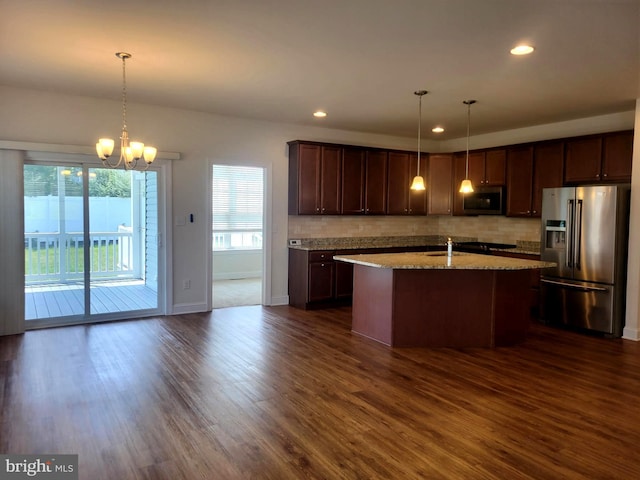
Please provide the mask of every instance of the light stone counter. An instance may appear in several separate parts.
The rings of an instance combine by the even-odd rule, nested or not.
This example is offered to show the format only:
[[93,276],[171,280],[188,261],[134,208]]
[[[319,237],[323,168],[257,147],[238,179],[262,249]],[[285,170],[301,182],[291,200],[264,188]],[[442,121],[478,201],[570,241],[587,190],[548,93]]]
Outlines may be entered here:
[[454,251],[453,256],[448,257],[446,252],[418,252],[379,254],[341,255],[334,256],[335,260],[371,267],[393,269],[435,270],[439,269],[448,270],[525,270],[546,268],[556,266],[551,262],[547,262],[505,257],[493,255],[486,255],[458,252]]

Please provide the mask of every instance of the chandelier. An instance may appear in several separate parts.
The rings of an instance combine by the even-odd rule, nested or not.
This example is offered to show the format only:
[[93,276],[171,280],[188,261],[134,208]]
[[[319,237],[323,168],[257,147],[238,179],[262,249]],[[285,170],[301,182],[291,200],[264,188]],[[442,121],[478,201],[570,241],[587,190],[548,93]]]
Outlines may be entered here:
[[459,192],[464,194],[466,193],[470,193],[474,191],[472,183],[469,177],[469,148],[470,126],[470,110],[472,104],[476,103],[476,100],[466,100],[462,102],[467,106],[467,129],[466,150],[465,173],[465,179],[461,183],[460,187]]
[[98,156],[102,161],[103,165],[112,168],[117,168],[122,165],[127,170],[135,169],[140,159],[144,159],[144,168],[141,170],[146,170],[156,157],[157,149],[150,146],[145,146],[143,142],[130,141],[127,129],[126,118],[127,101],[126,80],[126,67],[125,63],[132,55],[125,52],[117,52],[115,55],[122,60],[122,120],[123,122],[120,140],[120,154],[117,162],[112,162],[109,158],[113,152],[115,143],[113,139],[107,138],[100,138],[96,144],[96,151]]
[[416,175],[413,179],[410,189],[417,191],[423,191],[426,189],[424,180],[420,173],[421,138],[421,111],[422,97],[429,92],[425,90],[419,90],[414,92],[415,95],[419,97],[418,120],[418,137],[417,160],[417,171]]

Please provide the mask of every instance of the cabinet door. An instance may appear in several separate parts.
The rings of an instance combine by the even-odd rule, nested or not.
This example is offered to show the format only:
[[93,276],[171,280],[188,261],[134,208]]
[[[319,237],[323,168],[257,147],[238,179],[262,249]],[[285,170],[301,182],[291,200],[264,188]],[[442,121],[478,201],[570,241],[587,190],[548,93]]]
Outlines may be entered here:
[[292,174],[291,182],[290,191],[297,200],[291,207],[290,213],[297,214],[320,214],[320,167],[321,149],[319,145],[298,144],[291,147],[295,149],[290,158],[290,167]]
[[599,136],[567,140],[566,145],[565,170],[564,183],[577,183],[581,182],[592,183],[601,180],[602,137]]
[[507,202],[506,215],[514,217],[529,217],[532,213],[532,188],[533,166],[533,149],[531,146],[510,148],[507,152]]
[[430,155],[428,167],[429,172],[427,189],[429,198],[428,205],[428,214],[433,215],[450,215],[452,208],[453,155]]
[[365,151],[361,149],[344,147],[343,152],[341,188],[341,213],[347,215],[364,214],[365,169]]
[[321,146],[321,153],[320,184],[320,214],[340,214],[341,175],[341,148],[334,146]]
[[387,151],[370,150],[366,152],[365,187],[365,214],[382,214],[386,213],[387,166]]
[[497,149],[495,150],[490,150],[485,152],[485,174],[484,185],[495,186],[504,186],[506,182],[506,149]]
[[632,170],[633,136],[633,131],[605,135],[603,147],[602,181],[617,181],[630,182]]
[[[485,185],[485,152],[469,152],[469,177],[474,187],[481,186]],[[466,159],[466,152],[465,157]]]
[[454,183],[452,187],[453,211],[453,215],[464,215],[463,206],[463,201],[464,195],[459,192],[460,184],[465,178],[466,153],[460,153],[455,155],[453,160],[454,164],[453,168],[454,174]]
[[410,190],[410,185],[414,177],[418,171],[418,163],[417,154],[411,153],[410,158],[409,174],[408,178],[409,184],[407,185],[409,200],[409,214],[414,215],[426,215],[427,211],[427,192],[430,188],[428,182],[428,156],[421,153],[420,160],[420,174],[423,178],[425,180],[427,191],[418,191]]
[[387,190],[387,214],[392,215],[405,215],[409,213],[409,193],[410,181],[409,177],[410,157],[408,153],[400,152],[388,152],[388,159]]
[[534,162],[533,185],[532,208],[532,216],[541,217],[542,199],[542,193],[544,188],[562,187],[563,183],[564,142],[560,141],[555,142],[542,143],[534,145]]
[[309,268],[308,272],[309,276],[308,283],[309,287],[308,292],[308,301],[313,302],[329,300],[333,299],[334,286],[335,262],[331,261],[325,262],[317,262],[309,263]]

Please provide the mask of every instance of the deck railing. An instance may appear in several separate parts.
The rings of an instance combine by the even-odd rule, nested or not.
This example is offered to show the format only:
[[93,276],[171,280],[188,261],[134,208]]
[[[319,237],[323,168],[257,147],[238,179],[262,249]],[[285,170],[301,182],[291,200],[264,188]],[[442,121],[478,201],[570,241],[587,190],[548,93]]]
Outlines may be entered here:
[[[84,276],[84,238],[81,232],[62,233],[25,233],[25,282],[28,284],[46,282],[58,282],[62,283],[82,280]],[[129,230],[119,232],[91,232],[90,237],[90,272],[92,278],[113,279],[137,278],[140,274],[135,270],[133,240],[133,234]]]

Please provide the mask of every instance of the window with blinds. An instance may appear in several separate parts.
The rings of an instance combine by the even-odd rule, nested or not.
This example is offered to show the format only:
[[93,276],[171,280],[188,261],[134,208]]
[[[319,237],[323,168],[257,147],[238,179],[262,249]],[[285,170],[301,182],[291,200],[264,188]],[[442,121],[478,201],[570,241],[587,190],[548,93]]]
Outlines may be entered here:
[[220,165],[213,165],[212,189],[213,235],[213,251],[252,249],[262,249],[263,219],[263,197],[264,169],[257,167],[251,167]]

